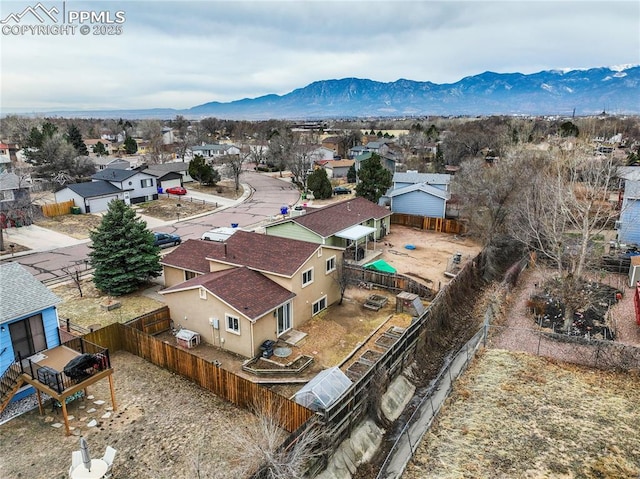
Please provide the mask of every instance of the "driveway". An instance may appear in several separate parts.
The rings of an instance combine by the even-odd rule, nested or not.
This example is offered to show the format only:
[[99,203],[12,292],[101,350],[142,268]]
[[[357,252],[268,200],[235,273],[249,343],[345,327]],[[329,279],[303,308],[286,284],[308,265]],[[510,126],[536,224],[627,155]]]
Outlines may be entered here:
[[[289,181],[264,175],[250,171],[245,171],[241,178],[243,183],[248,184],[251,190],[249,196],[243,202],[224,207],[210,214],[194,218],[171,222],[156,226],[152,229],[179,234],[184,240],[199,238],[206,231],[217,226],[229,226],[233,223],[237,223],[241,227],[247,228],[258,227],[273,216],[279,214],[282,205],[295,205],[300,197],[297,188]],[[26,267],[39,281],[44,281],[67,276],[61,269],[76,264],[82,264],[90,251],[88,242],[64,247],[54,248],[50,250],[11,258],[4,258],[3,261],[15,261]]]

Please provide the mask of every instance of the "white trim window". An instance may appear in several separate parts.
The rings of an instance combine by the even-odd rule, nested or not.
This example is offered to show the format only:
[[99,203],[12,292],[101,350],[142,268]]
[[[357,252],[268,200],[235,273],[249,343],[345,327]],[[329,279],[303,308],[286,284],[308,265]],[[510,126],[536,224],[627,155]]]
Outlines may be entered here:
[[326,260],[326,274],[328,274],[336,270],[336,256],[334,255]]
[[151,187],[153,186],[153,179],[151,178],[147,178],[149,179],[141,179],[141,186],[142,188]]
[[240,335],[240,319],[237,317],[229,315],[225,315],[226,332],[227,331],[236,334]]
[[302,287],[305,287],[313,282],[313,268],[310,268],[302,273]]
[[199,289],[199,295],[200,299],[205,300],[207,299],[207,294],[205,288],[201,287]]
[[313,303],[312,308],[312,315],[315,315],[327,308],[327,296],[324,296],[319,300]]

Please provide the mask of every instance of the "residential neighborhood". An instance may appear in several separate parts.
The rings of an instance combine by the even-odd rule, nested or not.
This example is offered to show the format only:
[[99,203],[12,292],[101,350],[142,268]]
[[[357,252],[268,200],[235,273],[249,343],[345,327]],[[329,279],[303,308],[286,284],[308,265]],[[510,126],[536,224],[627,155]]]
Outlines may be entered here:
[[[153,381],[169,370],[212,397],[221,398],[240,415],[251,413],[250,401],[267,401],[288,411],[276,420],[286,438],[303,428],[316,428],[348,442],[327,451],[325,471],[316,470],[325,460],[306,464],[319,477],[342,477],[339,447],[351,447],[348,437],[367,433],[366,452],[376,451],[385,433],[381,421],[368,416],[366,403],[376,398],[384,421],[397,421],[409,400],[445,402],[455,378],[463,373],[456,360],[483,343],[505,345],[537,343],[548,359],[568,355],[582,367],[619,368],[612,355],[598,356],[598,366],[580,359],[577,348],[639,347],[640,316],[635,309],[638,244],[636,156],[640,142],[629,125],[629,135],[590,137],[561,134],[567,120],[538,119],[539,139],[516,146],[488,143],[472,152],[463,149],[461,135],[469,123],[441,122],[418,127],[416,122],[398,122],[407,128],[360,128],[338,132],[326,124],[280,125],[280,135],[266,141],[259,130],[238,134],[218,128],[198,139],[189,136],[200,127],[197,121],[179,129],[166,122],[155,138],[139,138],[134,126],[104,132],[99,141],[84,141],[90,155],[77,157],[76,169],[61,174],[54,168],[64,157],[44,161],[37,146],[18,148],[0,174],[2,253],[0,260],[3,314],[0,350],[0,437],[13,434],[13,424],[52,429],[44,435],[63,442],[79,433],[116,450],[112,477],[134,477],[138,467],[120,457],[140,448],[132,439],[113,443],[108,430],[132,431],[133,424],[118,412],[137,407],[128,365],[140,360],[157,369]],[[428,367],[412,378],[404,368],[428,359],[447,369],[446,378]],[[555,301],[576,317],[565,330],[565,319],[552,317],[548,301]],[[511,312],[508,320],[490,307],[477,316],[477,304],[488,304],[490,295]],[[416,397],[415,384],[441,381],[431,396]],[[166,404],[187,404],[194,399],[166,389]],[[66,246],[41,247],[44,238],[68,235]],[[557,285],[571,277],[593,278],[596,271],[604,280]],[[160,234],[173,239],[161,249],[152,243]],[[384,371],[388,382],[382,390],[373,371]],[[550,212],[572,210],[571,223]],[[604,311],[587,305],[603,303],[612,308]],[[40,123],[40,131],[63,128]],[[511,307],[503,293],[518,297]],[[527,330],[519,341],[509,336]],[[104,153],[93,152],[104,141]]]

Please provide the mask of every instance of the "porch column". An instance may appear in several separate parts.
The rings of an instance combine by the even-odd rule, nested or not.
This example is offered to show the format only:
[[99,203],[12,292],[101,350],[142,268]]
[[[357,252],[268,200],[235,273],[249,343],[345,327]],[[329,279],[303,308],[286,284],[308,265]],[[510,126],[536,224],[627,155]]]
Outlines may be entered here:
[[111,396],[112,407],[114,412],[117,410],[117,407],[115,399],[115,392],[114,387],[113,376],[111,373],[108,377]]
[[68,436],[71,434],[70,431],[66,401],[66,397],[60,397],[60,401],[63,415],[64,422],[66,434]]
[[43,411],[41,394],[39,390],[39,389],[36,388],[36,392],[38,403],[39,411],[40,415],[44,415]]

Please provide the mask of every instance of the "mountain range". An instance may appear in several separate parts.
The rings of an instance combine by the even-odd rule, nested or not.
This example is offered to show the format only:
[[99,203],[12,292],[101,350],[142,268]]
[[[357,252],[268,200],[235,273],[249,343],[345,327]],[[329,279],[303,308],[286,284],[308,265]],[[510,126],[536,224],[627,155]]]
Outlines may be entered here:
[[62,116],[145,118],[172,118],[179,114],[191,119],[210,117],[239,120],[352,118],[367,117],[402,117],[431,115],[446,116],[507,115],[591,115],[604,113],[640,115],[640,65],[615,68],[604,67],[580,70],[549,70],[532,74],[487,72],[464,78],[453,84],[439,84],[402,79],[387,83],[365,79],[349,78],[318,81],[283,95],[273,94],[224,103],[210,102],[184,110],[167,109],[69,112],[55,112]]

